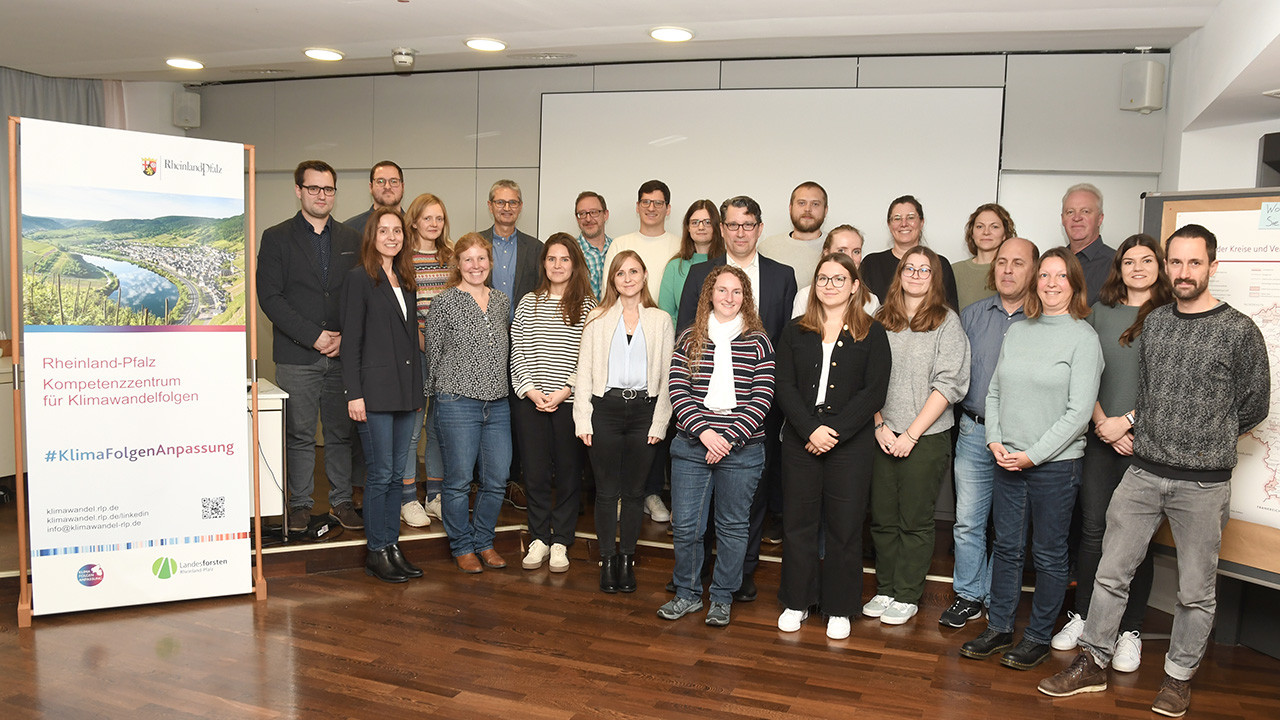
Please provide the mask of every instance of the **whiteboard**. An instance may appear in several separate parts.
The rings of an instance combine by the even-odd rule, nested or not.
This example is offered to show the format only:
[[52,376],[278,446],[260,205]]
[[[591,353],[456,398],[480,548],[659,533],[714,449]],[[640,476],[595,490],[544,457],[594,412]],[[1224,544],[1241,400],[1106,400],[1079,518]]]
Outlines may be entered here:
[[962,228],[974,207],[997,199],[1003,88],[860,88],[571,93],[543,94],[538,219],[539,238],[561,230],[577,235],[573,203],[579,192],[592,189],[606,197],[611,215],[606,230],[612,238],[638,229],[635,204],[637,188],[648,179],[662,179],[672,190],[672,208],[666,229],[679,235],[683,213],[694,200],[707,197],[717,204],[732,195],[747,194],[761,203],[766,237],[791,231],[788,209],[790,191],[801,182],[815,180],[829,192],[829,210],[824,230],[849,222],[866,234],[865,254],[890,247],[885,218],[889,200],[911,193],[925,206],[925,242],[954,261],[967,259]]

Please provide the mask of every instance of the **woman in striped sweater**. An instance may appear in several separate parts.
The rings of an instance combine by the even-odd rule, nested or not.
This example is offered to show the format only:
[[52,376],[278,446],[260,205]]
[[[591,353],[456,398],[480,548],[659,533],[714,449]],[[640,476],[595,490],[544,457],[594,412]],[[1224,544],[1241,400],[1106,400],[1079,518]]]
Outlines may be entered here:
[[658,616],[671,621],[701,609],[703,544],[711,498],[715,496],[715,528],[718,550],[710,592],[711,605],[705,619],[707,626],[729,625],[732,595],[741,585],[752,499],[765,465],[763,421],[772,404],[774,385],[774,353],[757,311],[748,277],[741,269],[725,265],[713,269],[702,286],[694,323],[677,341],[670,372],[670,392],[678,433],[671,446],[676,598],[659,608]]
[[514,405],[512,418],[526,484],[528,525],[532,540],[522,564],[525,570],[538,569],[548,558],[551,572],[566,572],[569,567],[567,549],[573,543],[579,505],[584,446],[574,433],[572,388],[575,381],[579,346],[585,317],[596,304],[592,293],[585,258],[574,237],[562,232],[553,234],[544,244],[539,263],[540,282],[534,292],[526,294],[518,304],[511,331],[511,383],[519,400]]

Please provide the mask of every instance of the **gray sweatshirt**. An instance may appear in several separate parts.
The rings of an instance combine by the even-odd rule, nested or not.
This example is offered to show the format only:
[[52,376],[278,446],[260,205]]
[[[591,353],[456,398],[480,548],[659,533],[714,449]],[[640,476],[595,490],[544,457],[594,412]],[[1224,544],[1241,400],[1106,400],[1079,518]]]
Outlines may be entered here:
[[[919,414],[932,391],[937,389],[951,405],[963,398],[968,390],[970,363],[969,344],[958,317],[953,311],[948,310],[943,322],[931,332],[914,332],[909,329],[887,333],[891,351],[892,365],[887,396],[881,415],[886,425],[896,433],[903,433]],[[922,435],[934,434],[948,430],[955,424],[952,412],[944,412]]]

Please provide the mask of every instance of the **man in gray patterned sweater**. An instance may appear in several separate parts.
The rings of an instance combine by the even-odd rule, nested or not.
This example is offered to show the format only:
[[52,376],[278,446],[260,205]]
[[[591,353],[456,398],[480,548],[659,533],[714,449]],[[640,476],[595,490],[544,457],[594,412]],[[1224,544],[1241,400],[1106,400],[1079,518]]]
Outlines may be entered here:
[[1189,682],[1203,657],[1216,612],[1216,575],[1222,530],[1229,516],[1231,474],[1236,462],[1237,438],[1259,424],[1267,415],[1270,396],[1270,371],[1263,335],[1251,319],[1208,293],[1208,280],[1216,271],[1216,236],[1201,225],[1187,225],[1172,233],[1166,244],[1166,266],[1174,287],[1175,304],[1154,309],[1146,318],[1142,334],[1138,397],[1135,411],[1128,418],[1135,431],[1133,463],[1116,490],[1108,510],[1102,558],[1095,580],[1092,603],[1081,642],[1082,650],[1070,667],[1038,684],[1041,692],[1056,697],[1106,690],[1108,667],[1132,577],[1163,518],[1169,518],[1177,550],[1179,589],[1163,682],[1151,709],[1170,718],[1183,715],[1191,702]]

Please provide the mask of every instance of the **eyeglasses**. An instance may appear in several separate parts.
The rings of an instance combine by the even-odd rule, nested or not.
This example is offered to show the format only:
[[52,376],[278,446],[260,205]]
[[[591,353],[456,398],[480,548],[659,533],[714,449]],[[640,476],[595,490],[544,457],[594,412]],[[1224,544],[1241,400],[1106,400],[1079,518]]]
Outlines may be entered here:
[[301,185],[301,186],[310,196],[317,196],[322,193],[326,196],[332,196],[336,194],[336,187],[332,186]]
[[929,277],[931,274],[931,268],[927,266],[916,267],[914,266],[903,266],[901,273],[904,275],[909,275],[919,277]]
[[913,212],[906,215],[894,215],[889,219],[894,223],[899,223],[905,221],[909,223],[915,222],[919,220],[919,216]]
[[745,222],[735,223],[729,222],[731,223],[723,223],[728,230],[733,231],[743,230],[749,232],[753,230],[762,223],[758,222]]
[[380,187],[388,186],[393,188],[398,187],[402,184],[402,180],[395,178],[376,178],[372,183]]
[[517,208],[522,204],[522,200],[491,200],[490,203],[498,208]]
[[645,208],[663,208],[667,203],[663,200],[641,199],[638,204]]
[[823,286],[830,285],[834,288],[838,289],[843,287],[849,279],[847,276],[842,275],[834,276],[818,275],[815,281],[818,286]]
[[689,226],[695,228],[709,227],[713,222],[709,219],[694,219],[689,221]]
[[596,218],[602,214],[602,210],[592,209],[593,210],[579,211],[575,212],[575,216],[579,219],[592,218]]

